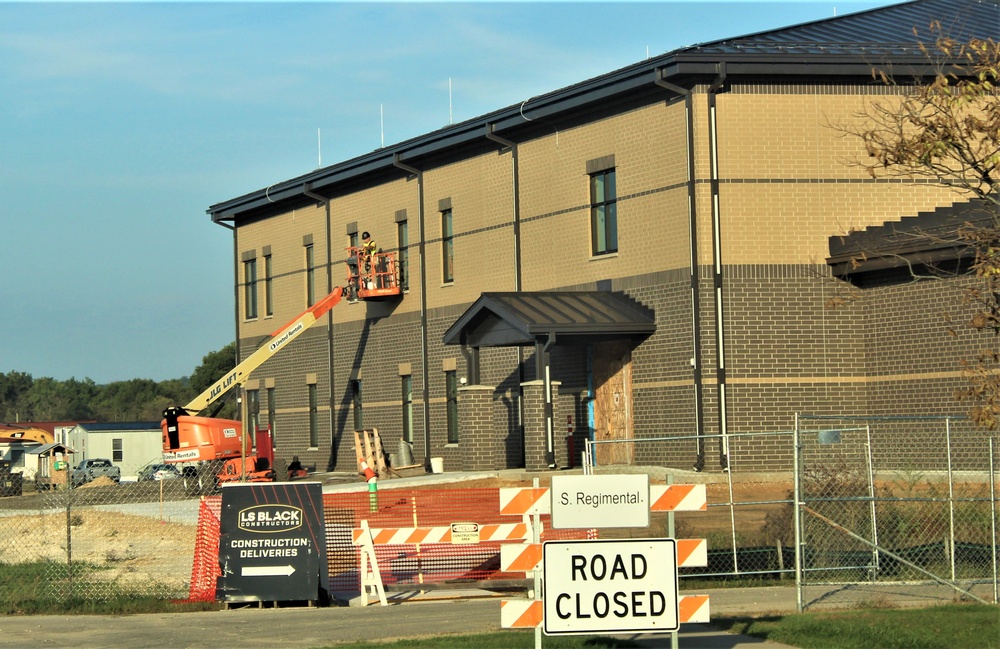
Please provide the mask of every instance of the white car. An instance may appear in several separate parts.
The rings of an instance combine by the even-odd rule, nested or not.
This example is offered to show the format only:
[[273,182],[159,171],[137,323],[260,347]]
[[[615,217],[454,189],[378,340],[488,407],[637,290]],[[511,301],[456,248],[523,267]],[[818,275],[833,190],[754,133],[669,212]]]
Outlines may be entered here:
[[181,473],[174,465],[161,463],[155,463],[143,467],[138,473],[138,481],[157,481],[181,478]]

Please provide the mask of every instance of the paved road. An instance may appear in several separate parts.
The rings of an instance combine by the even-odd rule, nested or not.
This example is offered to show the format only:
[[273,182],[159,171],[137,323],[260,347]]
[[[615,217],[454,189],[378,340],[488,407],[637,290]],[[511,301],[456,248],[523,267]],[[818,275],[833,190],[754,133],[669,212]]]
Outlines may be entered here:
[[[0,617],[0,647],[78,648],[83,647],[128,647],[132,649],[235,647],[242,649],[304,649],[327,646],[335,642],[362,640],[390,640],[398,638],[495,631],[499,629],[500,616],[498,598],[407,601],[388,606],[317,608],[245,608],[223,611],[122,616],[42,616]],[[678,645],[683,649],[781,649],[782,645],[729,634],[703,625],[685,625]],[[669,635],[632,636],[644,647],[670,647]],[[750,598],[748,605],[770,607],[781,600],[780,592]],[[723,596],[720,604],[724,610],[731,608],[727,601],[737,601],[737,596]],[[794,607],[794,589],[772,589],[791,592]]]

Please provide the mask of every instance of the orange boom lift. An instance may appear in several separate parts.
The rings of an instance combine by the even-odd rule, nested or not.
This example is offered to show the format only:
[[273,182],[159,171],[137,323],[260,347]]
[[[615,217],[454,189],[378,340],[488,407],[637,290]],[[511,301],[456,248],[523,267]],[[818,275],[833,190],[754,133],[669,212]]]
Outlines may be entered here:
[[337,286],[331,293],[271,335],[270,340],[184,407],[170,406],[164,410],[161,424],[164,461],[170,463],[187,463],[196,462],[210,469],[197,472],[198,486],[201,491],[210,491],[219,483],[238,481],[268,482],[275,480],[273,449],[270,431],[257,431],[257,453],[253,452],[254,445],[249,437],[244,435],[241,421],[198,415],[233,389],[244,385],[253,371],[304,332],[341,301],[343,289]]

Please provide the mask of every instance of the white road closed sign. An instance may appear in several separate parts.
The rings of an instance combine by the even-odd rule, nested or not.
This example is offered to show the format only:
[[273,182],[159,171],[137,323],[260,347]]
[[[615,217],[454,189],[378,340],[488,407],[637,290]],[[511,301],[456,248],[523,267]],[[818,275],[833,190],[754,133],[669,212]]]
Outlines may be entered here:
[[679,606],[676,551],[675,539],[643,539],[626,541],[612,540],[552,541],[543,543],[544,597],[543,632],[548,635],[570,634],[641,633],[671,632],[679,629]]

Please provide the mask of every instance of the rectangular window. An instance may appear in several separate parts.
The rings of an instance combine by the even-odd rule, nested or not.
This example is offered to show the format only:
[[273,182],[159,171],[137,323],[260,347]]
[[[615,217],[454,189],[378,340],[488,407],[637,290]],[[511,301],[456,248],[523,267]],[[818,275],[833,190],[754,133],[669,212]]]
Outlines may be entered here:
[[244,283],[245,293],[244,297],[245,317],[248,320],[257,318],[258,314],[257,299],[257,262],[255,258],[244,261]]
[[112,453],[112,462],[123,462],[123,440],[120,438],[114,438],[112,441],[113,446]]
[[312,306],[315,302],[316,296],[315,289],[314,249],[312,244],[305,246],[306,287],[306,307]]
[[359,247],[359,233],[355,231],[349,234],[349,247]]
[[594,173],[590,177],[592,246],[593,256],[617,252],[618,248],[617,229],[616,186],[615,169],[611,169]]
[[271,255],[265,255],[264,260],[265,284],[264,288],[265,292],[265,316],[273,316],[273,280],[272,259]]
[[402,434],[403,440],[409,443],[413,443],[413,413],[412,390],[412,375],[402,375]]
[[259,414],[260,407],[259,394],[259,390],[247,390],[246,394],[247,400],[247,406],[248,422],[247,433],[253,436],[259,428],[260,419]]
[[364,430],[363,413],[361,387],[361,380],[352,380],[351,383],[353,410],[354,430],[359,431]]
[[453,216],[451,209],[446,209],[441,212],[443,280],[444,283],[452,283],[454,279]]
[[458,443],[458,384],[455,370],[450,370],[445,372],[446,382],[447,420],[447,443],[452,444]]
[[268,427],[273,437],[275,429],[276,412],[275,399],[275,388],[266,388],[267,400],[267,407]]
[[317,388],[316,384],[308,384],[309,411],[309,444],[310,448],[318,448],[319,433],[318,426],[318,411]]
[[409,269],[408,228],[408,222],[404,220],[397,223],[398,255],[398,269],[400,285],[402,290],[408,290]]

